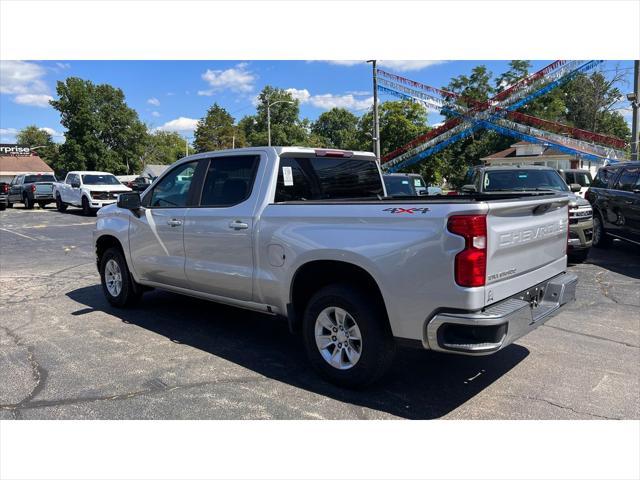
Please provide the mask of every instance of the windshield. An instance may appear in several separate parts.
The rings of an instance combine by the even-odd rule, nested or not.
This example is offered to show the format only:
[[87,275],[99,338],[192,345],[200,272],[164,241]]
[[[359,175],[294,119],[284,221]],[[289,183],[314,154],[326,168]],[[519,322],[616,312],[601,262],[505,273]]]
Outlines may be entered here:
[[589,187],[591,184],[591,180],[590,175],[586,172],[565,172],[566,180],[568,184],[574,183],[579,185],[583,187]]
[[82,175],[83,185],[121,185],[121,183],[114,175],[108,174],[88,174]]
[[384,180],[388,196],[415,196],[416,192],[414,188],[412,180],[408,177],[400,176],[384,176]]
[[513,170],[498,170],[485,172],[484,177],[483,189],[485,192],[508,191],[518,190],[522,191],[531,190],[553,190],[557,191],[568,192],[569,188],[557,172],[553,170],[533,170],[515,169]]
[[37,174],[33,175],[26,175],[24,181],[24,183],[47,182],[55,182],[56,180],[54,176],[55,175],[47,174]]

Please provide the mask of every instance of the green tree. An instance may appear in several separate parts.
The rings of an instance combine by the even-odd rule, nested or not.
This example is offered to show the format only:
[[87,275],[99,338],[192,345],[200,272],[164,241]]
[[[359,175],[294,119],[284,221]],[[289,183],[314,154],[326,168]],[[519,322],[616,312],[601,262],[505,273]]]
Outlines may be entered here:
[[202,152],[226,149],[231,149],[235,144],[235,147],[241,147],[245,145],[244,132],[237,128],[234,124],[234,118],[222,107],[215,103],[208,110],[206,114],[198,123],[194,135],[194,141],[193,145],[197,152]]
[[145,138],[140,163],[140,172],[146,165],[153,164],[171,164],[186,155],[185,148],[185,140],[177,132],[156,131],[148,134]]
[[35,125],[30,125],[20,130],[16,137],[17,144],[32,147],[40,147],[35,152],[50,166],[55,170],[59,159],[58,145],[53,142],[52,137],[47,131],[41,129]]
[[495,79],[496,93],[500,93],[502,91],[528,75],[531,67],[531,62],[526,60],[512,60],[509,64],[509,70],[508,70],[500,75]]
[[490,81],[493,73],[489,71],[485,65],[480,65],[473,68],[470,76],[462,75],[452,78],[445,89],[462,96],[457,102],[463,106],[474,107],[474,102],[481,101],[485,101],[496,92],[491,85]]
[[299,102],[288,91],[270,86],[265,86],[257,98],[256,115],[244,117],[239,123],[239,127],[244,133],[247,143],[251,146],[268,145],[267,126],[267,105],[271,104],[270,110],[271,122],[271,144],[281,146],[306,145],[309,133],[304,123],[299,119]]
[[59,170],[66,171],[74,169],[103,170],[118,174],[130,174],[139,170],[146,134],[146,127],[139,119],[136,111],[127,106],[122,90],[107,84],[98,84],[75,77],[69,77],[63,82],[58,80],[56,90],[58,98],[51,101],[51,105],[60,112],[61,123],[66,129],[66,142],[60,147],[61,163]]
[[[429,130],[427,122],[427,110],[423,105],[406,100],[384,102],[379,107],[379,117],[381,150],[382,156],[405,144]],[[362,116],[358,124],[358,131],[357,144],[361,150],[371,151],[373,141],[371,136],[373,121],[373,114],[371,110]]]
[[316,121],[311,124],[310,133],[318,137],[312,141],[319,142],[324,146],[332,148],[349,149],[353,149],[358,148],[357,138],[357,133],[358,117],[344,108],[334,108],[321,114]]

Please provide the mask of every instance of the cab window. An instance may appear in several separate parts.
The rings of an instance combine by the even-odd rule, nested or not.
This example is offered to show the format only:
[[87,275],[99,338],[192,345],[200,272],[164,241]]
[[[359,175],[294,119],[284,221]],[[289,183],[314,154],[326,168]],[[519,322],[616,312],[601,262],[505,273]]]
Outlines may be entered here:
[[201,195],[200,206],[215,207],[227,207],[239,204],[249,198],[252,190],[259,161],[259,155],[243,155],[241,156],[229,156],[212,158],[209,163]]
[[629,191],[633,191],[636,187],[638,180],[640,169],[638,166],[633,168],[625,168],[620,175],[617,181],[614,188],[617,190]]
[[152,208],[170,208],[183,207],[187,206],[190,188],[197,164],[195,161],[177,166],[162,179],[153,189],[149,195],[145,196],[145,200],[149,198],[147,205]]

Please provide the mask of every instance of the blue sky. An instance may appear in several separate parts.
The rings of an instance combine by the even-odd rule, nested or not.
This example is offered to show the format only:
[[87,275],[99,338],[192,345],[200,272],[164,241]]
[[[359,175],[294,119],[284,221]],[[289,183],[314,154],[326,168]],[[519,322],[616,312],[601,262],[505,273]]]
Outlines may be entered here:
[[[150,127],[176,131],[187,137],[191,137],[195,121],[204,115],[208,107],[216,102],[226,108],[236,119],[255,112],[254,97],[267,84],[290,90],[301,100],[301,116],[312,119],[334,106],[345,107],[357,114],[362,114],[371,103],[371,67],[363,62],[279,61],[63,61],[1,61],[0,108],[0,142],[12,143],[18,130],[28,125],[34,124],[52,133],[55,141],[63,141],[58,112],[48,105],[48,99],[55,96],[55,82],[74,75],[98,83],[108,83],[123,90],[128,103]],[[445,86],[451,77],[469,73],[475,65],[484,64],[497,76],[508,69],[508,61],[458,61],[444,62],[422,61],[390,61],[381,63],[381,68],[436,87]],[[598,68],[608,73],[617,67],[624,69],[629,83],[621,88],[624,93],[632,89],[632,61],[606,61]],[[532,61],[532,72],[541,68],[552,61]],[[439,123],[442,119],[435,113],[429,112],[429,124]],[[627,104],[620,104],[621,112],[630,122],[630,111]],[[394,99],[382,95],[381,101]]]

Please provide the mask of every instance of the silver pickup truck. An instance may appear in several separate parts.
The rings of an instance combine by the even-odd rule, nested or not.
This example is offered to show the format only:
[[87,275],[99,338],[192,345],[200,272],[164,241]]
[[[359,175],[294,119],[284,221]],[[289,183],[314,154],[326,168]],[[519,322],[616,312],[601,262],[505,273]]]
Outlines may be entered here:
[[324,377],[343,386],[360,387],[379,379],[391,364],[396,345],[403,344],[444,352],[475,355],[494,353],[535,328],[575,297],[576,276],[566,272],[568,219],[567,196],[547,192],[394,198],[386,197],[380,169],[371,153],[291,147],[263,147],[204,153],[183,158],[165,171],[142,195],[136,192],[120,194],[117,204],[99,209],[94,236],[98,267],[105,296],[111,304],[122,308],[138,299],[146,288],[154,287],[287,318],[292,331],[301,331],[310,362]]

